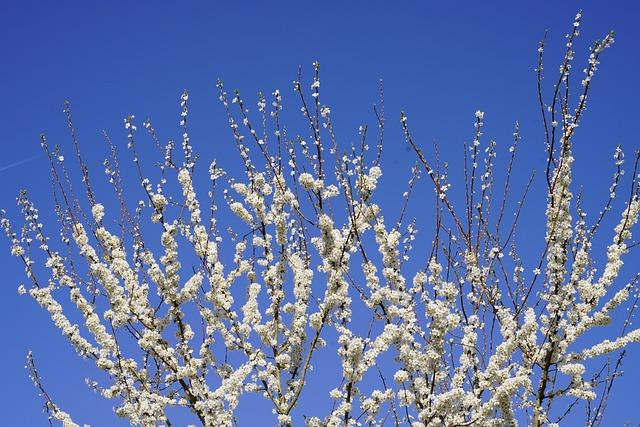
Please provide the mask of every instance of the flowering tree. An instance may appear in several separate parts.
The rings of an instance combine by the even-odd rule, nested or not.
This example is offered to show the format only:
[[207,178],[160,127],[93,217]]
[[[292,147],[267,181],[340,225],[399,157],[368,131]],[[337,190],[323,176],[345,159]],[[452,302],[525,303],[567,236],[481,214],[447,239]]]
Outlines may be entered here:
[[[377,204],[376,187],[382,175],[385,118],[383,100],[374,108],[378,134],[371,150],[367,128],[360,128],[361,143],[347,148],[338,145],[329,108],[320,102],[319,63],[314,63],[310,94],[299,77],[293,84],[309,134],[290,139],[281,121],[282,95],[276,90],[269,99],[259,94],[255,118],[238,91],[228,95],[220,81],[218,87],[245,175],[235,179],[214,161],[209,166],[210,179],[206,212],[194,179],[197,162],[188,136],[188,92],[181,96],[182,149],[171,141],[163,145],[150,121],[142,126],[161,151],[162,159],[152,173],[144,167],[136,149],[140,135],[133,114],[124,119],[129,148],[144,196],[133,210],[128,204],[115,145],[105,136],[111,150],[104,168],[120,207],[111,211],[98,201],[77,143],[69,106],[65,109],[87,201],[81,201],[71,182],[68,164],[57,147],[51,148],[43,135],[40,143],[49,158],[54,185],[53,204],[59,220],[60,238],[55,244],[38,220],[38,210],[23,191],[17,198],[27,223],[17,232],[3,213],[2,226],[11,242],[11,253],[23,261],[31,287],[19,287],[50,313],[52,319],[81,357],[89,359],[111,379],[108,383],[88,382],[99,394],[115,402],[115,413],[137,426],[173,425],[166,412],[169,406],[191,412],[205,426],[232,426],[238,405],[246,394],[260,394],[270,403],[276,424],[322,426],[365,425],[551,425],[561,422],[580,400],[587,406],[587,425],[598,425],[628,343],[640,341],[640,329],[630,330],[628,317],[620,334],[609,327],[610,337],[586,346],[579,340],[591,330],[607,326],[614,312],[626,303],[636,308],[635,279],[625,284],[617,281],[639,212],[636,153],[630,189],[600,270],[595,259],[604,248],[592,248],[593,240],[611,206],[623,176],[623,151],[617,147],[611,194],[602,213],[590,225],[572,193],[572,141],[581,120],[601,54],[614,42],[611,32],[592,46],[576,102],[571,101],[569,80],[581,15],[577,14],[551,98],[545,101],[542,79],[544,40],[540,43],[537,72],[539,100],[547,155],[545,175],[547,192],[546,229],[541,256],[524,263],[513,239],[531,180],[516,204],[512,221],[506,214],[512,194],[510,181],[519,141],[517,123],[501,189],[494,178],[496,143],[482,141],[484,112],[476,111],[474,140],[465,150],[464,187],[456,199],[445,168],[425,154],[411,134],[407,115],[400,114],[405,140],[417,155],[399,211]],[[311,391],[328,394],[335,404],[327,414],[308,414],[297,410],[303,399],[321,347],[333,349],[342,366],[333,389]],[[424,172],[434,191],[435,222],[432,243],[414,264],[407,263],[421,218],[407,219],[407,208]],[[30,352],[27,363],[50,417],[69,427],[77,424],[47,394]],[[616,354],[610,371],[596,370],[600,356]],[[77,311],[82,321],[75,325],[66,313]],[[529,273],[524,264],[538,266]]]

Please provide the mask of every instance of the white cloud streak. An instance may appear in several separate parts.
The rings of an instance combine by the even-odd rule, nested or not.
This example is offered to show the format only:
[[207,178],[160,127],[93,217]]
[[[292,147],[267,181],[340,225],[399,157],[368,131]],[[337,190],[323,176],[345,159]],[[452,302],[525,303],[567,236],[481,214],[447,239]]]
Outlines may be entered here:
[[13,168],[24,164],[43,156],[43,154],[39,154],[20,160],[17,161],[4,166],[0,166],[0,172],[3,172]]

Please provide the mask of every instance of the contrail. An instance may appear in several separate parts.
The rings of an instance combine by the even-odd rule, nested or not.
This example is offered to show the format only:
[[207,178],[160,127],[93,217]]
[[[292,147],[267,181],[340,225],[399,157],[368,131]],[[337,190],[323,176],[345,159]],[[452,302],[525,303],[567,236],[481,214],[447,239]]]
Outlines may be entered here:
[[5,171],[21,165],[23,164],[31,161],[44,155],[42,154],[38,154],[15,162],[8,165],[2,166],[0,166],[0,172],[4,172]]

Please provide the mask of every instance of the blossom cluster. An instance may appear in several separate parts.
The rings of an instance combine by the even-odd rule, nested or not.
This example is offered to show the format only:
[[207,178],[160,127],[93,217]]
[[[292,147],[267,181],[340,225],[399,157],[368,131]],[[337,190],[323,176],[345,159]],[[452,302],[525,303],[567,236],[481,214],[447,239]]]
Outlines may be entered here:
[[[269,403],[275,424],[292,427],[304,418],[308,426],[409,425],[416,427],[444,425],[553,425],[555,404],[563,399],[596,400],[603,392],[589,362],[640,341],[640,329],[631,330],[627,320],[623,334],[584,346],[580,338],[613,322],[614,314],[636,296],[635,281],[620,283],[640,210],[636,177],[600,269],[596,268],[595,235],[610,205],[591,228],[574,200],[572,144],[587,92],[572,115],[567,104],[558,118],[553,106],[545,110],[553,129],[548,135],[547,205],[542,258],[530,269],[520,257],[515,232],[524,199],[517,202],[510,232],[500,233],[519,134],[510,148],[503,201],[495,197],[497,142],[483,142],[484,111],[475,111],[473,142],[465,156],[465,207],[454,207],[448,172],[432,164],[413,139],[405,113],[400,120],[406,141],[418,156],[399,214],[379,192],[384,184],[382,146],[384,119],[378,115],[380,137],[376,153],[370,153],[365,127],[360,128],[362,143],[341,154],[331,120],[330,108],[320,103],[319,63],[314,63],[310,100],[298,80],[293,84],[309,134],[289,143],[281,120],[282,94],[274,90],[270,105],[265,94],[258,95],[259,128],[239,91],[230,96],[219,82],[220,96],[245,173],[233,178],[214,161],[209,168],[208,200],[203,197],[188,129],[188,92],[180,97],[181,155],[171,141],[163,145],[149,121],[143,127],[164,153],[156,175],[146,172],[136,151],[139,137],[134,115],[125,118],[125,131],[141,185],[140,199],[133,212],[127,208],[115,157],[105,161],[107,176],[121,205],[98,202],[87,175],[82,183],[88,195],[88,209],[73,193],[61,154],[42,143],[51,163],[62,250],[45,233],[36,208],[24,192],[17,198],[26,223],[18,234],[3,210],[0,223],[10,242],[10,253],[23,261],[31,286],[18,288],[33,297],[75,349],[109,379],[106,383],[89,382],[102,396],[115,402],[115,413],[137,426],[170,425],[170,408],[187,409],[205,426],[232,426],[247,394],[262,395]],[[435,236],[426,246],[419,246],[415,235],[426,215],[423,203],[418,203],[416,218],[408,218],[421,169],[425,171],[435,191]],[[601,53],[614,42],[609,35],[593,48],[583,85],[590,86]],[[561,83],[566,85],[580,20],[578,15],[561,70]],[[333,380],[332,388],[318,392],[305,390],[319,374]],[[68,426],[76,425],[69,415],[48,401],[52,416]],[[309,398],[327,402],[312,405],[317,414],[300,413],[301,401]],[[617,149],[613,194],[622,176],[622,152]],[[339,369],[327,376],[322,370],[323,357],[332,357]]]

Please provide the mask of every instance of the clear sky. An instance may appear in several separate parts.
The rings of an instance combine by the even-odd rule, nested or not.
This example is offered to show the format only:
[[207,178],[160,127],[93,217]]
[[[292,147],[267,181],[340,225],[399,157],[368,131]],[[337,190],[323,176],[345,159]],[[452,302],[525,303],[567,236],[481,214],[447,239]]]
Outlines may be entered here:
[[[587,205],[595,216],[600,202],[605,200],[612,170],[612,155],[616,144],[623,144],[629,156],[638,148],[640,87],[638,83],[640,30],[637,18],[640,7],[636,2],[544,2],[470,2],[295,1],[191,2],[180,7],[168,2],[43,2],[3,0],[0,15],[0,180],[0,205],[8,209],[12,218],[18,217],[14,199],[20,188],[27,188],[41,208],[43,220],[54,236],[52,212],[45,212],[50,186],[47,164],[39,150],[38,135],[44,131],[50,142],[70,149],[62,102],[70,99],[81,144],[96,179],[102,179],[101,160],[108,154],[100,132],[107,129],[118,146],[127,144],[122,119],[131,112],[141,119],[149,116],[166,137],[178,137],[177,115],[180,92],[186,88],[191,94],[192,143],[207,163],[213,157],[229,161],[230,134],[214,88],[217,77],[248,95],[280,88],[285,95],[285,108],[295,111],[298,107],[291,89],[299,64],[309,77],[312,61],[320,60],[323,98],[330,105],[344,143],[354,142],[359,124],[374,123],[371,106],[377,99],[378,79],[384,79],[386,109],[390,123],[387,142],[386,189],[406,180],[406,171],[415,159],[406,149],[396,119],[402,109],[408,113],[416,138],[427,147],[437,140],[444,157],[460,159],[463,142],[471,140],[474,110],[485,110],[485,134],[506,146],[510,141],[514,121],[520,120],[524,146],[523,177],[531,167],[542,171],[544,157],[534,75],[537,42],[548,29],[547,73],[555,78],[565,35],[578,8],[584,11],[581,37],[576,45],[576,71],[580,72],[589,44],[612,28],[616,33],[616,43],[604,54],[584,120],[576,138],[576,182],[584,184],[585,194],[597,203]],[[18,260],[10,257],[5,240],[0,261],[3,282],[0,291],[1,358],[0,425],[31,426],[44,425],[41,402],[24,369],[26,350],[31,347],[50,391],[58,403],[78,420],[97,427],[115,425],[109,403],[88,392],[83,380],[89,372],[32,299],[18,296],[16,288],[25,278]],[[635,347],[626,361],[625,377],[616,384],[605,425],[639,424],[637,385],[640,380],[640,347]],[[529,206],[532,219],[544,213],[544,200]],[[529,235],[541,239],[542,227]],[[534,188],[544,189],[541,179]]]

